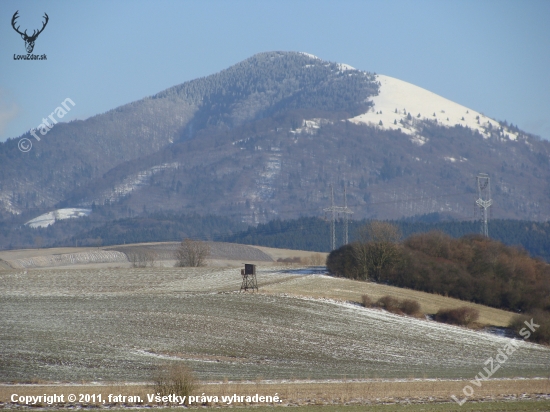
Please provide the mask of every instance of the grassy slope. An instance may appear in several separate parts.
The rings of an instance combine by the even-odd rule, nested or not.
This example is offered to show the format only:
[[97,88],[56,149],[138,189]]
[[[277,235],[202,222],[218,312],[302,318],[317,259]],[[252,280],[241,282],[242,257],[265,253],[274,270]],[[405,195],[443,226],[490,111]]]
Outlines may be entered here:
[[285,293],[318,298],[322,297],[341,300],[360,302],[362,294],[368,294],[371,298],[376,299],[385,295],[390,295],[402,299],[413,299],[419,302],[423,313],[430,314],[436,313],[441,308],[453,308],[466,305],[478,309],[480,313],[479,323],[484,325],[507,326],[514,314],[506,311],[439,295],[368,282],[324,276],[311,276],[285,280],[279,283],[270,285],[262,289],[263,292],[272,293]]

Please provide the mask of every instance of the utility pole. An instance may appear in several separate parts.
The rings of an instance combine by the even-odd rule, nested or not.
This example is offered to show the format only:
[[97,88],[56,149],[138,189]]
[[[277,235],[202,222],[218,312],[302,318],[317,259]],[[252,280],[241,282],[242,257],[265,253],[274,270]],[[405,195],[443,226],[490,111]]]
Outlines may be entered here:
[[484,237],[489,237],[488,232],[488,209],[492,204],[493,202],[491,198],[490,183],[490,178],[488,174],[483,173],[479,173],[476,178],[478,191],[478,198],[475,203],[482,211],[482,217],[481,232]]

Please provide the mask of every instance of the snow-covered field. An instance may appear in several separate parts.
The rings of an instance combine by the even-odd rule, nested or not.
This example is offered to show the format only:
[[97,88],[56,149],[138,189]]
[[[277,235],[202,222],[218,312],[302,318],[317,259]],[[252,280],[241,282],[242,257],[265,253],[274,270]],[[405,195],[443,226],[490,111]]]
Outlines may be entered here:
[[[204,380],[239,379],[325,379],[386,377],[471,378],[484,368],[484,362],[511,340],[486,333],[391,314],[329,299],[299,298],[284,295],[238,293],[241,281],[239,269],[204,268],[196,269],[145,269],[63,270],[0,271],[0,363],[0,381],[28,380],[35,378],[51,381],[148,381],[155,365],[167,359],[184,359]],[[513,354],[493,377],[546,376],[550,366],[550,348],[527,343]],[[260,270],[258,276],[260,287],[297,277],[310,276],[305,272],[274,267]]]
[[50,267],[59,266],[63,266],[83,264],[112,263],[124,263],[128,262],[127,256],[123,253],[117,251],[103,250],[93,250],[91,251],[51,255],[37,256],[25,258],[14,259],[9,262],[12,267],[17,268]]

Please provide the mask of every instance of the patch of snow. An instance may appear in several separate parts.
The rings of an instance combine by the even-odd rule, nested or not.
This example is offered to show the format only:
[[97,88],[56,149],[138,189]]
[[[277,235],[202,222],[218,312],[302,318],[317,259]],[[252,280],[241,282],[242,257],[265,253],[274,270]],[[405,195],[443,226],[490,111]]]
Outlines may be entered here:
[[290,131],[290,133],[295,134],[299,134],[303,133],[308,134],[315,134],[322,125],[331,124],[332,122],[326,119],[320,118],[315,118],[310,120],[303,120],[302,127],[298,128],[295,130]]
[[445,156],[444,159],[446,161],[450,161],[448,162],[454,163],[458,161],[459,162],[463,162],[467,161],[467,159],[462,157],[459,157],[459,159],[457,159],[453,157]]
[[327,270],[326,266],[311,266],[307,267],[299,268],[294,268],[282,271],[282,273],[296,275],[321,275],[326,277],[330,277],[327,274]]
[[371,99],[373,106],[366,112],[349,120],[355,123],[364,123],[387,130],[399,130],[403,133],[409,135],[414,143],[421,145],[425,143],[426,139],[422,140],[418,135],[417,125],[418,121],[430,121],[445,127],[463,126],[477,131],[485,138],[490,137],[492,131],[498,131],[501,138],[515,141],[518,137],[518,133],[503,128],[500,123],[476,111],[449,100],[427,90],[404,81],[384,75],[376,75],[376,79],[380,84],[379,94]]
[[105,200],[112,202],[117,200],[129,194],[136,189],[146,184],[153,175],[164,170],[172,169],[176,169],[180,166],[178,162],[166,163],[152,167],[148,169],[141,171],[134,175],[130,176],[123,180],[123,182],[108,190],[101,194],[99,198],[95,199],[89,203],[95,202],[101,204],[103,204]]
[[321,60],[320,58],[312,54],[311,54],[304,52],[299,52],[299,53],[308,57],[312,59]]
[[90,215],[92,209],[70,208],[65,208],[63,209],[58,209],[41,215],[24,223],[32,228],[36,228],[40,227],[45,228],[59,220],[63,220],[72,218],[76,218]]
[[428,139],[423,136],[414,134],[410,130],[406,129],[404,130],[408,131],[404,134],[411,134],[412,136],[410,140],[415,144],[416,144],[419,146],[421,146],[425,144],[428,140]]
[[2,209],[12,214],[13,214],[17,215],[21,213],[20,209],[16,207],[12,201],[12,195],[10,191],[9,194],[6,190],[5,192],[0,192],[0,205]]
[[353,67],[347,64],[341,63],[337,63],[338,69],[343,72],[343,71],[354,70],[358,70]]
[[250,137],[242,139],[232,142],[232,145],[235,145],[241,143],[245,143],[247,142],[252,138]]

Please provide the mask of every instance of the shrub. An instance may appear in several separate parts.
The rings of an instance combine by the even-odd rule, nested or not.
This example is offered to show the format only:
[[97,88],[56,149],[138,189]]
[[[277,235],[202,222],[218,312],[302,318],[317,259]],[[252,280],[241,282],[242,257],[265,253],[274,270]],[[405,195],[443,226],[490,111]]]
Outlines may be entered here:
[[[510,322],[509,327],[515,332],[518,337],[522,339],[526,337],[528,341],[550,345],[550,313],[541,311],[536,311],[532,314],[516,315]],[[533,323],[540,326],[538,326],[533,333],[526,325],[525,322],[531,323],[530,322],[533,318]],[[527,338],[524,331],[521,337],[520,332],[523,328],[530,333]]]
[[525,327],[524,321],[529,320],[531,320],[529,316],[525,314],[521,315],[517,315],[512,318],[509,323],[508,327],[513,330],[519,335],[519,330],[524,327]]
[[162,396],[173,394],[180,396],[185,396],[186,401],[190,395],[197,388],[197,381],[191,369],[185,365],[178,362],[163,365],[159,367],[153,379],[154,391]]
[[134,268],[143,268],[149,266],[154,267],[158,257],[157,253],[153,251],[149,250],[140,250],[136,251],[133,251],[127,254],[128,257]]
[[479,318],[479,310],[466,306],[453,309],[440,309],[435,316],[436,321],[455,325],[466,326],[470,325],[474,322]]
[[416,315],[420,313],[420,305],[417,301],[409,299],[405,299],[400,303],[399,307],[402,312],[410,316],[412,316]]
[[388,295],[382,297],[376,302],[376,306],[392,313],[399,314],[403,313],[402,312],[400,308],[400,304],[398,299]]
[[326,263],[328,271],[334,276],[351,278],[352,279],[357,279],[358,275],[357,264],[354,256],[353,245],[347,244],[331,252],[327,258]]
[[314,253],[316,254],[312,254],[309,258],[310,264],[314,266],[318,266],[325,265],[326,261],[326,259],[319,253]]
[[361,300],[364,307],[368,308],[373,307],[374,303],[370,297],[367,295],[365,294],[361,296]]
[[420,305],[416,300],[406,299],[400,302],[397,298],[387,295],[380,298],[374,303],[371,298],[367,295],[362,295],[362,303],[364,307],[375,307],[380,308],[395,314],[405,314],[410,316],[414,316],[420,314]]

